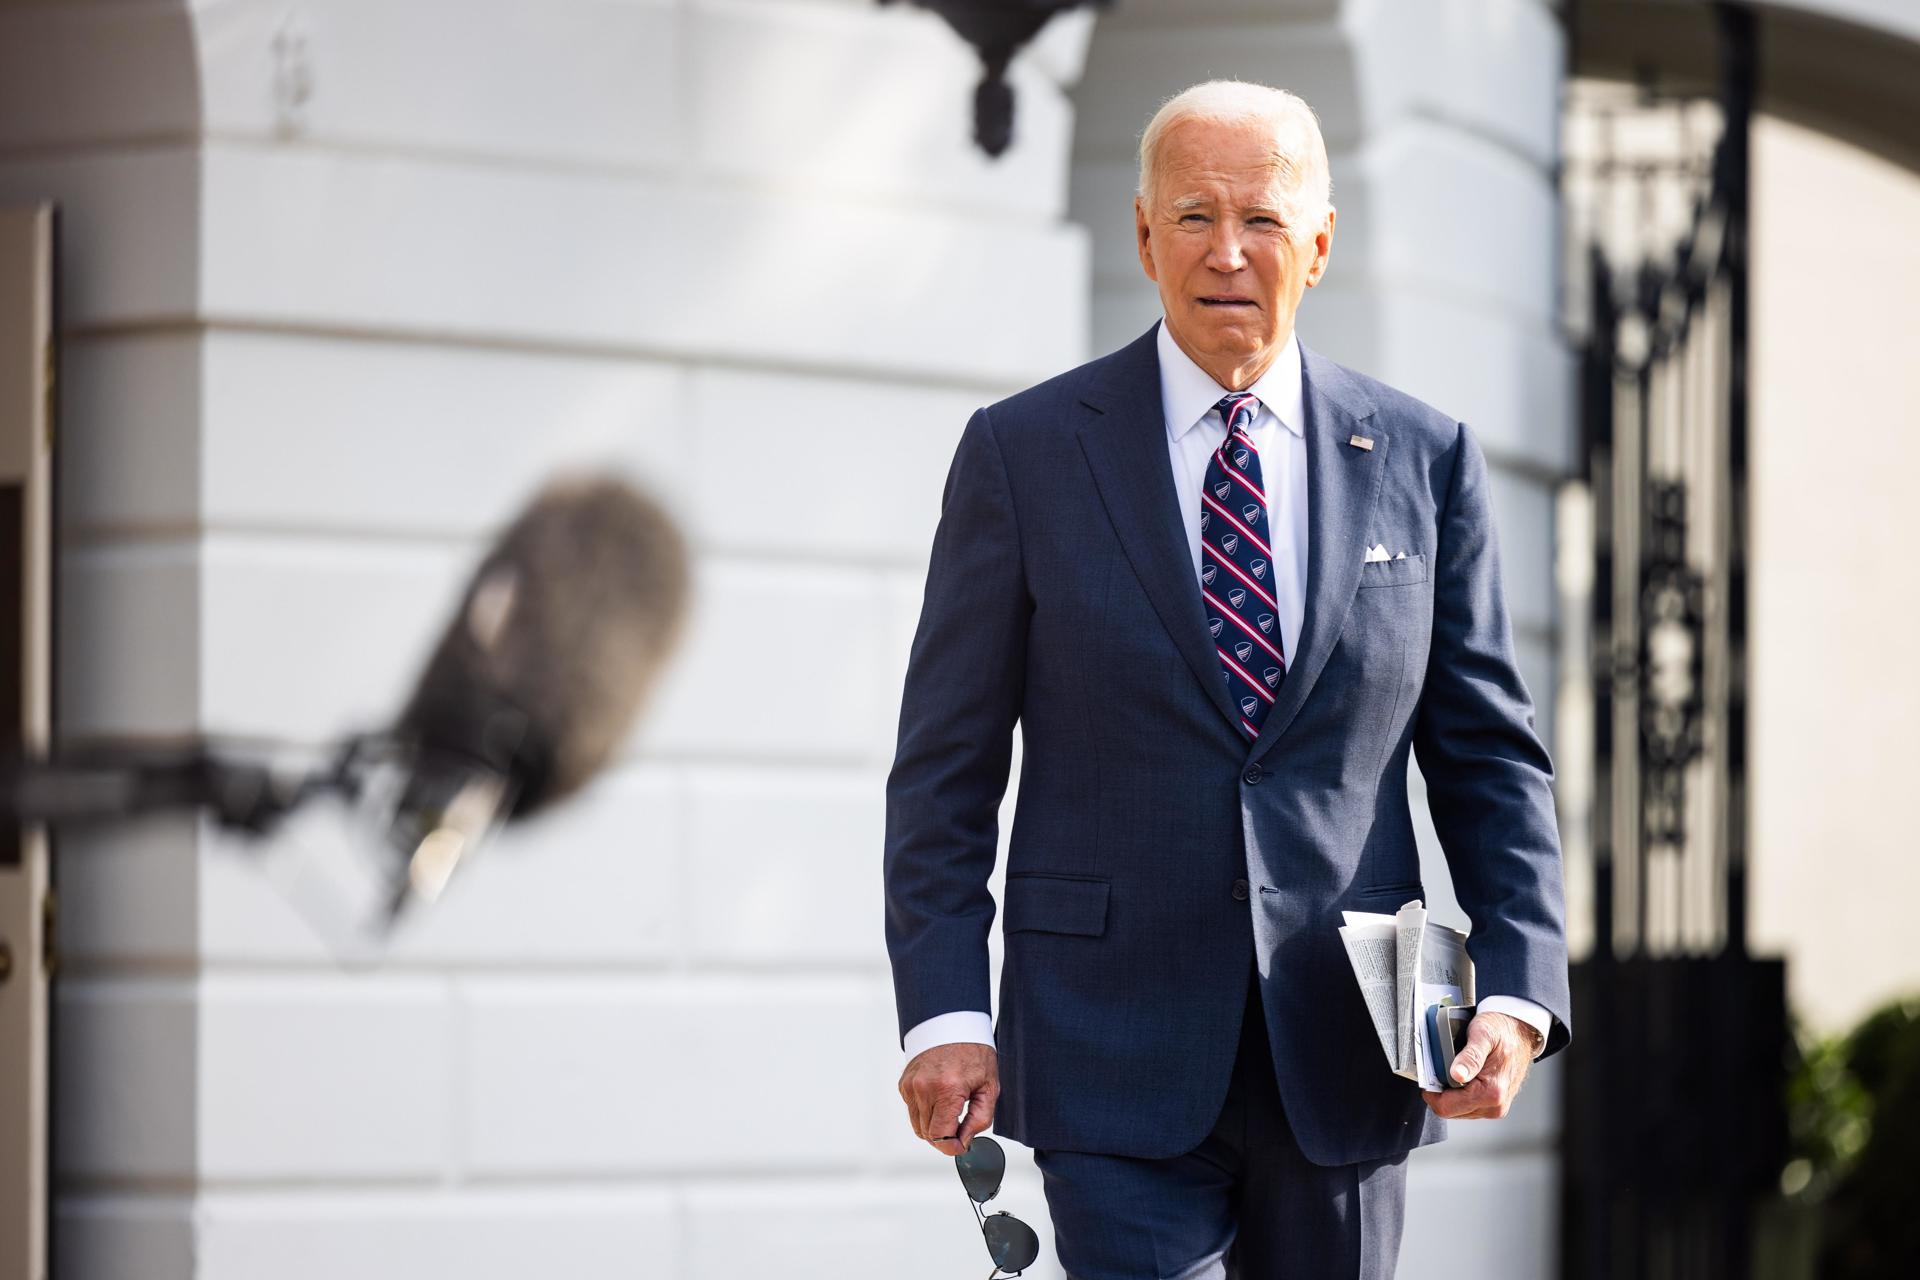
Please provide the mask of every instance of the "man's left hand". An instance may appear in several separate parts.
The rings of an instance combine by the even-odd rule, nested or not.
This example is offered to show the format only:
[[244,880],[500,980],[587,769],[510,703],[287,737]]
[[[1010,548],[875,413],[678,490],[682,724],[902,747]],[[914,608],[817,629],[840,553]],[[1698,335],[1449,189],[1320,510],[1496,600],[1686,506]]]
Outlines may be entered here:
[[1469,1025],[1467,1042],[1456,1055],[1451,1069],[1452,1078],[1465,1087],[1422,1092],[1424,1101],[1435,1114],[1448,1119],[1502,1118],[1507,1114],[1524,1081],[1534,1055],[1537,1032],[1517,1018],[1500,1012],[1476,1013]]

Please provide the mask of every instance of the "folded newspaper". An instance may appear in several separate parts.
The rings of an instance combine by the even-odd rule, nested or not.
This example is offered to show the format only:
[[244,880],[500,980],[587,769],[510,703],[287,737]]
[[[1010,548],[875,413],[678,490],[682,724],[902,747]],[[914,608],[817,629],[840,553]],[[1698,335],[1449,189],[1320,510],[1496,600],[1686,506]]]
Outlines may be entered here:
[[1422,1033],[1427,1009],[1436,1004],[1468,1005],[1475,1001],[1473,964],[1465,949],[1466,934],[1428,920],[1424,904],[1418,898],[1405,903],[1396,914],[1343,912],[1345,923],[1339,931],[1391,1070],[1431,1091],[1443,1087],[1428,1053],[1427,1037]]

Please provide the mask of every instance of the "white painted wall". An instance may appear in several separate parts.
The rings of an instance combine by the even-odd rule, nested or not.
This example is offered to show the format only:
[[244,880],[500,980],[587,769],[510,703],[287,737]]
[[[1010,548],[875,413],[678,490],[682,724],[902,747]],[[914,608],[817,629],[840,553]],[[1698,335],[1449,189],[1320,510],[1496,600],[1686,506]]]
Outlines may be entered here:
[[[630,0],[146,3],[0,6],[0,197],[54,195],[65,202],[67,403],[62,707],[69,732],[224,732],[319,740],[393,711],[482,542],[551,467],[582,459],[618,467],[666,499],[694,538],[698,603],[690,640],[623,764],[580,803],[494,850],[377,972],[342,972],[232,841],[178,820],[69,840],[62,859],[57,1275],[75,1280],[297,1280],[359,1276],[976,1276],[984,1253],[949,1165],[910,1137],[892,1082],[900,1064],[878,915],[882,785],[945,467],[971,409],[1085,358],[1086,239],[1064,220],[1072,79],[1087,25],[1065,26],[1019,65],[1020,143],[996,165],[970,147],[971,55],[931,16],[848,1]],[[750,603],[779,620],[766,702],[744,718],[715,697],[752,638]],[[1024,1176],[1007,1196],[1041,1222],[1038,1182]]]
[[1910,653],[1919,618],[1910,556],[1920,534],[1913,494],[1920,454],[1912,407],[1920,397],[1920,321],[1910,303],[1920,287],[1920,252],[1911,231],[1920,221],[1920,176],[1781,120],[1761,119],[1754,138],[1751,664],[1753,841],[1752,926],[1755,948],[1787,954],[1793,1004],[1819,1031],[1840,1031],[1881,1001],[1920,990],[1920,960],[1910,942],[1909,904],[1920,899],[1920,870],[1902,797],[1920,757],[1911,729],[1920,719],[1920,677]]

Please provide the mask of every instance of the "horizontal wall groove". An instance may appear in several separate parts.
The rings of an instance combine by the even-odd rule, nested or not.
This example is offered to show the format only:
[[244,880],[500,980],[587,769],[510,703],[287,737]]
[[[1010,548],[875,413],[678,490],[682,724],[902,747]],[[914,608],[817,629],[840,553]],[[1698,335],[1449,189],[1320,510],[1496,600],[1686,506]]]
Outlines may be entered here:
[[224,332],[361,342],[390,346],[418,345],[463,351],[644,362],[683,368],[848,379],[888,386],[976,392],[996,400],[1024,389],[1026,382],[966,376],[947,369],[828,360],[811,361],[639,343],[552,341],[526,337],[378,327],[279,322],[230,315],[160,317],[71,325],[61,331],[67,342],[114,340],[153,336],[197,336]]
[[191,151],[197,147],[202,135],[185,131],[151,133],[62,140],[57,142],[26,144],[0,147],[0,169],[12,165],[83,160],[91,156],[162,151]]
[[192,1200],[215,1194],[227,1203],[340,1203],[367,1192],[370,1208],[390,1206],[392,1192],[417,1192],[439,1204],[457,1208],[464,1198],[491,1206],[502,1191],[527,1192],[562,1206],[570,1192],[599,1200],[610,1192],[656,1193],[666,1191],[767,1193],[788,1190],[815,1192],[828,1188],[861,1191],[906,1192],[944,1198],[952,1194],[946,1160],[933,1160],[931,1173],[907,1167],[904,1161],[872,1158],[820,1167],[818,1171],[748,1163],[605,1172],[557,1171],[550,1173],[463,1172],[451,1179],[432,1174],[414,1178],[343,1177],[320,1179],[206,1177],[194,1178],[86,1177],[56,1175],[52,1188],[57,1201],[120,1200],[171,1200],[185,1205]]
[[281,137],[273,134],[209,130],[193,141],[233,152],[254,152],[285,158],[397,161],[420,167],[641,182],[663,186],[662,199],[697,194],[703,199],[778,199],[804,205],[885,211],[964,223],[968,228],[1043,229],[1056,227],[1062,219],[1056,209],[1040,206],[1024,209],[998,202],[924,198],[895,191],[837,188],[830,195],[817,185],[795,178],[750,179],[730,174],[715,174],[684,160],[661,164],[543,158],[522,153],[502,153],[452,148],[440,149],[332,138]]
[[[714,980],[732,987],[739,978],[787,980],[778,989],[813,986],[812,979],[832,980],[814,989],[844,997],[851,989],[847,983],[887,977],[890,971],[883,956],[864,960],[781,956],[754,958],[660,956],[656,958],[520,956],[508,949],[501,960],[479,960],[431,955],[393,957],[362,971],[332,964],[328,956],[269,958],[185,957],[156,955],[103,958],[61,955],[60,976],[72,998],[137,995],[144,986],[165,997],[185,999],[244,993],[247,988],[221,985],[273,979],[308,985],[331,1001],[358,989],[377,1002],[397,994],[380,981],[382,977],[417,985],[425,978],[447,983],[504,978],[520,983],[562,986],[573,982],[582,994],[601,996],[623,987],[634,994],[684,994]],[[441,997],[455,993],[451,984],[445,992],[417,992]]]
[[[317,553],[338,550],[354,554],[386,546],[399,558],[421,551],[471,556],[475,563],[491,548],[492,540],[519,513],[505,512],[496,531],[472,533],[350,525],[272,525],[249,521],[179,522],[144,524],[92,524],[62,528],[63,555],[85,558],[100,554],[133,551],[161,555],[172,552],[186,556],[292,552]],[[858,575],[926,567],[927,554],[910,550],[897,555],[836,551],[829,554],[771,543],[767,546],[704,547],[694,552],[694,563],[759,570],[773,565]],[[657,498],[668,485],[655,486],[643,481],[637,487]],[[555,469],[554,475],[571,474],[576,468]]]

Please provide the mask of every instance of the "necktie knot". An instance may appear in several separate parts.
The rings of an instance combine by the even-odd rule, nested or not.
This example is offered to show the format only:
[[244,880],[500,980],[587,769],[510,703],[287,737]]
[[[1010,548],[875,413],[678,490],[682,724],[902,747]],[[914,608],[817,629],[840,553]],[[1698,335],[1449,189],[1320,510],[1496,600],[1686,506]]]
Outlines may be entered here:
[[1258,412],[1260,401],[1250,393],[1230,393],[1219,400],[1214,407],[1231,434],[1235,429],[1244,430],[1250,426]]

